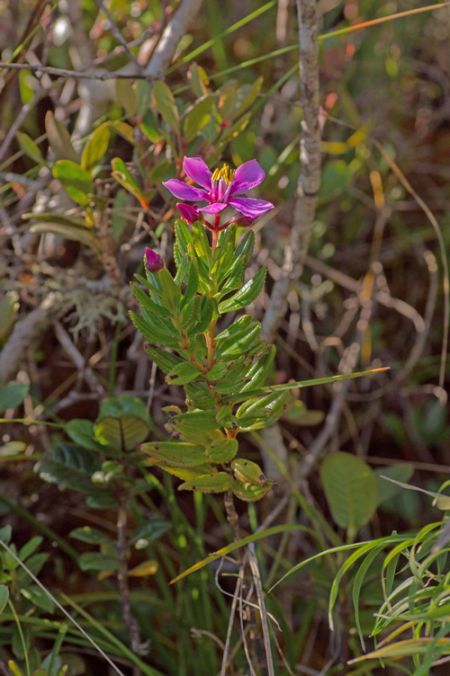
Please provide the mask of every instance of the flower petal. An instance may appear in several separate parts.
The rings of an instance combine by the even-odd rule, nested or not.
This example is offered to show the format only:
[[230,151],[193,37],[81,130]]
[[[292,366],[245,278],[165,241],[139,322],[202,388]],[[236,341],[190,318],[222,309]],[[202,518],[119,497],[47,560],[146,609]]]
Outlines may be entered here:
[[215,214],[219,213],[225,209],[228,205],[224,203],[220,202],[216,202],[208,205],[204,207],[199,208],[199,211],[202,212],[210,214]]
[[211,180],[212,174],[205,162],[201,157],[185,157],[183,161],[183,168],[186,174],[194,181],[205,189],[210,190],[211,186]]
[[229,192],[230,195],[244,193],[262,183],[265,177],[265,172],[256,160],[251,160],[242,164],[236,169],[234,179]]
[[229,201],[229,205],[238,211],[248,219],[253,220],[262,215],[273,208],[275,208],[273,204],[267,201],[253,198],[234,198]]
[[176,198],[188,201],[203,201],[207,200],[207,193],[203,190],[188,185],[182,181],[177,179],[170,179],[166,181],[162,183]]
[[176,206],[181,216],[187,223],[191,224],[198,220],[200,216],[198,208],[192,205],[188,204],[181,203],[177,203]]

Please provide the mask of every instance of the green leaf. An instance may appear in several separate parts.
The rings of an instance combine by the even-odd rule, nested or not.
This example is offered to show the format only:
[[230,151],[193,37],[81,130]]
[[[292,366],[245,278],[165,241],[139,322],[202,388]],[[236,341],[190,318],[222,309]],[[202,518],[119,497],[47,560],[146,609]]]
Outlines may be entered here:
[[111,135],[109,128],[108,123],[103,123],[92,133],[90,135],[81,155],[81,167],[85,170],[89,172],[98,164],[102,162],[107,151]]
[[77,241],[91,248],[97,255],[100,251],[100,242],[93,233],[89,229],[76,226],[66,225],[50,221],[48,222],[38,223],[31,225],[30,230],[31,233],[45,234],[46,233],[54,233],[59,235],[68,240]]
[[122,189],[119,189],[114,197],[111,216],[111,236],[115,242],[119,242],[124,234],[128,224],[127,217],[127,210],[129,199],[126,191]]
[[9,596],[9,590],[7,586],[2,584],[0,586],[0,616],[1,614],[5,608],[8,602]]
[[152,91],[156,107],[160,113],[164,121],[179,135],[180,129],[179,115],[174,96],[169,87],[161,80],[159,80],[154,82]]
[[196,97],[200,97],[208,94],[208,78],[204,69],[196,63],[193,63],[189,69],[188,77],[194,93]]
[[89,544],[93,544],[97,545],[104,544],[110,544],[113,542],[110,537],[106,535],[102,532],[96,529],[89,526],[83,526],[75,529],[71,531],[69,535],[70,537]]
[[256,359],[245,374],[246,384],[241,388],[241,392],[243,392],[254,389],[265,384],[269,375],[271,372],[273,367],[273,363],[276,353],[276,349],[274,345],[265,347],[265,353],[264,353]]
[[17,296],[13,291],[5,294],[0,294],[0,348],[8,337],[17,317],[18,311],[18,307]]
[[32,555],[28,558],[26,563],[27,567],[34,575],[38,575],[49,557],[49,554],[41,552],[40,553],[36,553]]
[[89,196],[93,191],[93,182],[89,173],[78,164],[70,160],[58,160],[53,167],[53,176],[60,181],[69,196],[74,201],[83,206],[87,206],[91,200]]
[[211,465],[204,464],[193,467],[177,467],[164,464],[158,462],[158,467],[169,474],[185,481],[189,481],[209,473],[213,471]]
[[231,468],[233,472],[235,479],[240,482],[247,485],[264,486],[269,483],[262,470],[258,464],[246,459],[241,458],[233,460],[231,464]]
[[55,607],[53,602],[45,592],[45,591],[36,585],[27,585],[29,586],[20,589],[20,593],[28,600],[36,606],[41,609],[45,611],[50,613],[54,612]]
[[216,307],[215,301],[211,299],[204,295],[200,300],[199,317],[198,321],[193,328],[192,333],[197,334],[204,332],[208,327],[215,313]]
[[89,450],[100,451],[104,450],[102,446],[95,439],[95,434],[94,423],[88,420],[80,419],[71,419],[65,426],[65,430],[69,437],[77,444]]
[[119,564],[117,559],[98,553],[83,553],[79,558],[79,566],[82,571],[114,571],[118,570]]
[[208,123],[210,121],[214,105],[214,100],[211,95],[196,102],[186,115],[183,126],[185,139],[189,144],[198,134]]
[[136,115],[137,109],[137,98],[134,86],[133,80],[124,78],[120,78],[115,81],[115,91],[117,103],[124,109],[128,117],[132,118]]
[[36,221],[44,223],[51,222],[57,224],[70,226],[82,230],[92,231],[92,226],[79,218],[72,217],[60,212],[53,212],[34,213],[34,212],[27,213],[22,216],[23,220]]
[[254,502],[263,498],[271,490],[272,484],[269,482],[263,485],[245,484],[240,481],[233,479],[231,489],[234,495],[239,499],[246,502]]
[[243,318],[248,321],[235,321],[227,332],[223,332],[218,335],[226,337],[217,337],[217,348],[216,353],[221,358],[238,357],[243,354],[249,356],[253,353],[254,349],[261,345],[260,336],[261,327],[259,322],[257,322],[245,314]]
[[137,397],[128,395],[118,395],[120,396],[106,398],[101,402],[99,414],[98,418],[109,416],[118,418],[125,414],[128,414],[139,418],[147,424],[149,424],[150,420],[148,409],[142,400]]
[[92,474],[100,469],[100,467],[95,454],[81,447],[64,443],[60,443],[46,450],[41,461],[36,465],[36,469],[43,480],[54,483],[79,491],[88,493],[97,491],[91,481]]
[[136,549],[142,549],[144,548],[164,535],[171,527],[171,523],[163,518],[156,517],[150,519],[136,529],[130,541],[134,545]]
[[76,163],[78,162],[78,156],[73,147],[69,133],[65,125],[55,118],[53,112],[49,110],[46,114],[45,119],[45,128],[50,146],[57,160],[62,160],[66,159]]
[[370,520],[377,506],[377,481],[374,473],[368,465],[360,458],[347,453],[336,452],[330,454],[322,464],[321,477],[326,497],[335,523],[341,527],[346,529],[353,535]]
[[255,101],[261,89],[263,81],[263,77],[258,77],[252,85],[245,85],[238,90],[238,95],[235,100],[235,104],[232,113],[232,117],[235,118],[243,114]]
[[207,461],[204,447],[186,442],[164,441],[160,442],[150,442],[142,444],[141,449],[143,452],[149,454],[150,460],[156,464],[165,464],[175,467],[184,467],[188,468],[203,464]]
[[161,299],[164,307],[172,313],[178,311],[181,301],[181,292],[167,268],[164,268],[157,273],[158,281],[160,283],[161,293]]
[[347,189],[353,174],[353,171],[349,165],[342,160],[333,160],[326,163],[322,173],[321,182],[320,198],[321,202],[334,198],[345,190]]
[[250,398],[239,407],[236,412],[236,420],[242,430],[253,430],[260,429],[274,423],[282,414],[289,396],[288,392],[281,392],[275,391],[264,397]]
[[414,471],[414,466],[408,463],[400,463],[375,470],[377,484],[378,504],[379,505],[383,502],[390,499],[398,493],[402,488],[382,478],[380,475],[387,476],[401,482],[408,482]]
[[215,408],[211,410],[201,411],[192,411],[176,415],[172,418],[171,423],[178,433],[187,436],[193,433],[198,434],[205,439],[205,433],[217,430],[218,425],[216,418],[216,413]]
[[308,410],[303,402],[299,400],[294,400],[289,406],[287,410],[283,415],[283,419],[294,425],[305,426],[314,426],[319,424],[323,421],[324,415],[323,411]]
[[205,452],[205,455],[208,462],[220,464],[231,462],[238,452],[238,442],[234,439],[219,439],[212,442],[207,448]]
[[182,490],[199,491],[203,493],[222,493],[230,490],[232,481],[231,476],[226,472],[219,472],[212,475],[202,475],[193,480],[184,482],[178,488],[178,490]]
[[38,82],[34,76],[33,76],[31,71],[27,69],[22,69],[17,75],[19,83],[19,88],[22,105],[29,103],[34,97],[36,86]]
[[145,339],[152,343],[160,344],[166,347],[179,348],[179,339],[174,338],[173,335],[163,331],[158,327],[145,319],[137,315],[133,312],[130,312],[130,319],[138,331],[143,335]]
[[16,135],[20,146],[25,155],[26,155],[35,162],[40,165],[45,166],[46,164],[45,160],[37,144],[33,141],[29,135],[23,132],[17,132]]
[[9,524],[0,528],[0,541],[5,542],[3,543],[8,544],[10,541],[12,533],[12,529],[10,525]]
[[118,418],[108,416],[100,418],[95,425],[95,437],[100,443],[122,451],[129,451],[134,449],[147,437],[149,430],[149,425],[140,418],[130,415],[122,415]]
[[150,83],[145,80],[139,80],[136,84],[136,113],[139,117],[143,117],[147,111],[150,107],[150,100],[152,91]]
[[266,268],[260,268],[254,278],[246,282],[240,291],[230,298],[223,301],[219,304],[219,312],[223,313],[236,311],[244,308],[254,301],[261,292],[264,286],[266,272]]
[[194,381],[198,379],[201,374],[197,367],[189,362],[183,362],[174,367],[170,373],[166,377],[166,382],[170,384],[177,385],[183,385]]
[[15,408],[21,404],[29,392],[29,385],[27,384],[16,382],[11,382],[0,387],[0,411],[1,413],[10,408]]
[[43,540],[42,536],[35,536],[30,539],[27,543],[20,548],[18,556],[23,561],[24,561],[35,552],[38,547],[39,547]]
[[134,196],[139,202],[144,209],[148,208],[148,202],[141,188],[134,177],[128,169],[124,162],[121,158],[117,157],[111,161],[112,169],[112,175],[118,183]]
[[167,374],[171,372],[176,365],[182,363],[179,358],[172,354],[166,351],[156,348],[151,347],[147,347],[147,353],[151,360],[156,363],[163,373]]
[[224,330],[218,333],[216,337],[217,349],[221,352],[225,351],[237,342],[246,337],[255,325],[260,326],[253,318],[248,315],[240,317]]

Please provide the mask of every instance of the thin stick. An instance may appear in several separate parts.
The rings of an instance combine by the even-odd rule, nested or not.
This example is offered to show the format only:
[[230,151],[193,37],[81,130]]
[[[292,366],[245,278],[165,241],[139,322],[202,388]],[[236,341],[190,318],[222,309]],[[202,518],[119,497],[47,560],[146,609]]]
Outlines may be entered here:
[[227,630],[226,638],[222,660],[220,676],[226,676],[227,672],[228,662],[228,656],[230,651],[232,632],[237,605],[241,589],[242,582],[242,578],[243,577],[239,576],[235,586],[235,590],[231,607]]
[[266,658],[267,671],[269,676],[275,676],[275,673],[273,661],[267,612],[265,604],[264,593],[262,586],[259,568],[255,550],[254,543],[250,543],[247,548],[249,564],[252,572],[257,597],[258,601],[263,635],[263,639]]

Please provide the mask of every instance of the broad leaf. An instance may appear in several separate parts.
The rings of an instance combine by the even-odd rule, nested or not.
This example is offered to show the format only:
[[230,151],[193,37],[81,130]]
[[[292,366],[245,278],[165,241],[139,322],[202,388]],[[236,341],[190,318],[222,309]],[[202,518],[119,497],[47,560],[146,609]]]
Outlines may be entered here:
[[413,465],[406,463],[400,463],[391,466],[375,470],[376,479],[377,481],[378,501],[378,505],[396,495],[401,489],[401,487],[387,480],[382,478],[382,475],[401,482],[408,482],[414,471]]
[[377,481],[374,473],[368,465],[360,458],[347,453],[336,452],[330,454],[322,464],[321,477],[325,493],[333,518],[337,525],[348,530],[353,535],[370,520],[377,506]]
[[49,110],[46,114],[45,119],[45,128],[50,146],[57,160],[70,160],[73,162],[78,162],[78,156],[73,147],[69,133],[64,124],[55,118],[53,112]]
[[17,137],[20,146],[25,155],[26,155],[35,162],[40,165],[45,165],[46,163],[42,154],[37,144],[33,141],[29,135],[23,132],[17,132]]
[[178,490],[182,490],[199,491],[203,493],[222,493],[230,490],[232,482],[231,476],[226,472],[219,472],[215,474],[200,476],[193,480],[182,483],[178,488]]
[[81,167],[85,170],[89,172],[98,164],[102,162],[107,151],[110,139],[110,131],[107,123],[103,123],[93,132],[91,134],[83,150],[81,158]]
[[99,470],[100,466],[96,458],[95,454],[81,447],[64,443],[59,443],[46,451],[41,461],[36,465],[36,469],[43,480],[76,490],[87,493],[94,492],[98,492],[91,482],[91,477],[94,472]]
[[114,418],[110,416],[102,417],[95,425],[95,439],[102,444],[107,445],[119,450],[128,451],[135,449],[148,435],[149,425],[140,418],[130,415],[122,415],[118,418]]
[[83,553],[79,558],[78,562],[81,570],[84,571],[116,571],[119,566],[117,559],[98,553],[92,552],[94,553]]
[[174,96],[173,96],[172,92],[165,82],[159,80],[154,82],[152,91],[156,107],[160,113],[163,119],[176,133],[180,133],[179,115]]
[[87,206],[90,201],[90,194],[93,190],[93,182],[89,173],[78,164],[70,160],[58,160],[53,167],[53,175],[61,182],[69,197],[82,206]]
[[211,96],[198,100],[186,115],[183,126],[185,139],[188,142],[192,141],[195,137],[208,123],[210,121],[214,106],[214,101]]
[[0,387],[0,413],[1,413],[10,408],[15,408],[20,405],[27,395],[29,390],[29,385],[27,384],[16,382],[11,382]]
[[171,528],[171,523],[163,518],[155,517],[156,518],[151,518],[135,530],[130,542],[133,544],[136,549],[142,549],[161,537]]
[[164,441],[160,442],[151,442],[142,444],[141,450],[150,455],[152,461],[156,464],[167,464],[176,467],[193,467],[207,462],[204,451],[206,450],[201,446],[189,443],[170,441]]

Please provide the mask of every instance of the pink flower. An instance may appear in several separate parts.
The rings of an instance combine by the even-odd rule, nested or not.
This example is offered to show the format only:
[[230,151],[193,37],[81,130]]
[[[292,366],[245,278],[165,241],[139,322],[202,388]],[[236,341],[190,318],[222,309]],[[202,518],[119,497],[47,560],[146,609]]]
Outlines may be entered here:
[[[227,226],[231,221],[221,226],[219,214],[228,207],[232,208],[244,217],[247,222],[251,222],[273,208],[273,204],[264,200],[239,196],[262,183],[265,177],[265,172],[256,160],[250,160],[241,165],[234,171],[226,164],[212,173],[201,157],[185,157],[183,161],[183,168],[188,177],[202,187],[198,188],[177,179],[170,179],[162,184],[175,196],[184,201],[176,204],[182,216],[189,224],[197,220],[202,220],[202,214],[215,215],[214,229],[220,229]],[[206,203],[202,207],[183,203],[190,202]],[[234,223],[239,219],[233,219]]]
[[165,266],[163,258],[155,251],[147,246],[145,252],[145,263],[147,268],[150,272],[155,273],[161,270]]

